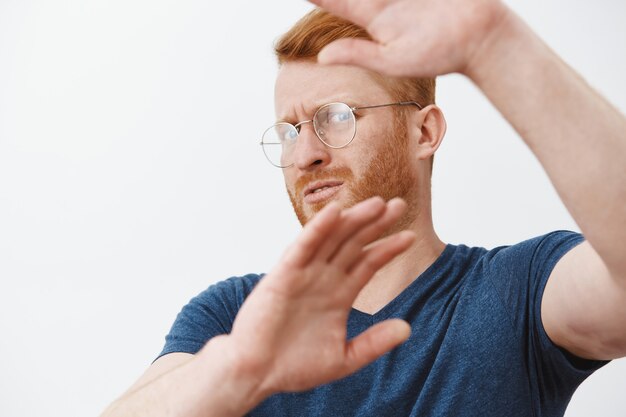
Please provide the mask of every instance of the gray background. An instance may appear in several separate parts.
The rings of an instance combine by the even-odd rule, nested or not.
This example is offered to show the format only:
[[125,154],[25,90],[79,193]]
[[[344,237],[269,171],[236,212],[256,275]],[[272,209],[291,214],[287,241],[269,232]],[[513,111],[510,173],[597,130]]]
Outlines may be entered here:
[[[268,270],[300,230],[283,188],[281,172],[266,163],[258,143],[261,131],[274,121],[272,95],[276,68],[271,51],[272,41],[311,7],[303,1],[255,2],[77,0],[49,1],[0,0],[0,415],[13,417],[44,415],[75,416],[96,415],[139,376],[161,349],[164,335],[182,305],[213,282],[234,275]],[[577,229],[533,155],[474,86],[458,75],[440,77],[438,101],[448,119],[449,131],[436,159],[433,183],[434,222],[443,241],[490,247],[517,242],[556,229]],[[617,0],[586,2],[532,0],[511,4],[550,45],[622,111],[626,110],[625,3]],[[626,362],[619,360],[599,371],[580,387],[566,416],[626,416]]]

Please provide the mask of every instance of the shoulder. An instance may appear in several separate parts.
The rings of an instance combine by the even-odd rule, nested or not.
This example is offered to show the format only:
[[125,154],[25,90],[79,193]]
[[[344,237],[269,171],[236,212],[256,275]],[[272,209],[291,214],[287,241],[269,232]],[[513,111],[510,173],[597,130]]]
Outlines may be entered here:
[[231,295],[244,298],[248,296],[265,274],[254,274],[252,273],[241,276],[234,276],[221,281],[219,281],[211,285],[199,295],[205,295],[214,294]]
[[253,290],[265,274],[247,274],[242,276],[235,276],[218,282],[211,285],[206,289],[190,300],[189,304],[201,305],[207,307],[226,307],[238,309]]
[[535,295],[539,295],[551,272],[559,260],[571,249],[583,241],[584,237],[580,233],[564,230],[557,230],[538,236],[533,237],[514,244],[500,246],[490,249],[460,245],[456,247],[455,256],[460,261],[454,262],[458,265],[465,264],[464,271],[468,278],[467,283],[473,283],[482,291],[496,291],[492,293],[502,300],[508,309],[517,310],[528,303]]
[[202,348],[206,342],[217,335],[230,333],[235,318],[241,306],[257,284],[262,279],[263,275],[250,274],[242,276],[229,278],[213,284],[190,300],[179,312],[166,338],[166,343],[159,357],[171,352],[181,352],[194,354]]
[[476,268],[478,280],[484,284],[483,288],[493,290],[493,294],[497,296],[510,314],[516,327],[524,326],[533,320],[526,315],[530,313],[534,316],[542,298],[544,288],[552,271],[561,258],[574,247],[584,241],[584,237],[580,233],[564,230],[557,230],[510,245],[501,246],[482,252]]
[[568,251],[583,241],[584,237],[579,233],[566,230],[557,230],[538,236],[530,238],[515,244],[496,247],[490,250],[486,250],[481,261],[496,266],[507,267],[508,269],[519,267],[533,268],[551,261],[555,263]]

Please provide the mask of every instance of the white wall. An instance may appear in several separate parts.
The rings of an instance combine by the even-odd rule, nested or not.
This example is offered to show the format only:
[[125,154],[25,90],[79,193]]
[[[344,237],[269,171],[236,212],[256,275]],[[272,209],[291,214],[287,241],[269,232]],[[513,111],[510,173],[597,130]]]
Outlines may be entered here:
[[[267,164],[258,145],[260,132],[273,121],[272,95],[275,66],[271,51],[272,41],[310,7],[306,2],[256,2],[77,0],[54,1],[0,0],[0,415],[10,417],[49,415],[70,416],[96,415],[146,368],[160,349],[171,322],[185,301],[214,282],[236,274],[266,271],[299,230],[282,186],[281,172]],[[488,246],[511,243],[558,228],[577,229],[542,170],[521,141],[474,87],[457,75],[440,78],[439,102],[448,117],[449,133],[437,156],[433,184],[436,227],[444,241]],[[617,0],[586,2],[528,0],[512,5],[559,53],[621,110],[626,111],[625,4]],[[567,416],[624,416],[626,369],[624,360],[615,362],[590,378],[574,397]]]

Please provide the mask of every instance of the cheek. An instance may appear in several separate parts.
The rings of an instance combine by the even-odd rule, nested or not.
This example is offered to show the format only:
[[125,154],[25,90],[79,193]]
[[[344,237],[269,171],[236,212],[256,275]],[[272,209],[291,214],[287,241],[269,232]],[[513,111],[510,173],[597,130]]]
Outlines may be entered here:
[[362,175],[372,161],[379,153],[385,149],[385,145],[388,145],[389,137],[383,130],[379,129],[378,130],[367,132],[363,132],[355,138],[355,142],[357,141],[351,160],[354,161],[354,166],[355,174],[359,174]]
[[354,155],[353,162],[352,166],[350,167],[353,173],[355,179],[361,178],[367,174],[368,168],[371,164],[374,153],[370,152],[359,152],[358,154]]

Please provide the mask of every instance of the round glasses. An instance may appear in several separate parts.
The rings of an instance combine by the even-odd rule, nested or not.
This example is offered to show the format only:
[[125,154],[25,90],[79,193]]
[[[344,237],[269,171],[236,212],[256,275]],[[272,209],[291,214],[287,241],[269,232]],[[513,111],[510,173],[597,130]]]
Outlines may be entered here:
[[278,168],[287,168],[294,164],[293,159],[298,137],[303,124],[312,123],[317,137],[325,145],[334,149],[344,148],[352,142],[356,134],[356,122],[355,111],[365,109],[371,109],[397,105],[415,105],[421,110],[422,106],[414,101],[407,101],[376,105],[357,107],[351,107],[347,104],[338,102],[322,105],[315,113],[312,119],[299,122],[295,125],[285,122],[278,122],[267,129],[263,134],[261,144],[264,153],[270,163]]

